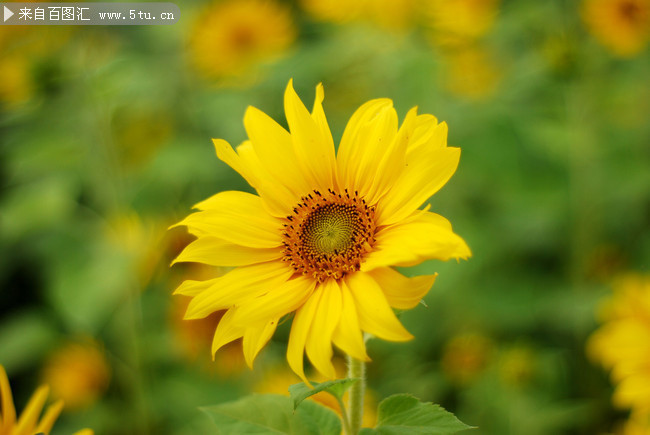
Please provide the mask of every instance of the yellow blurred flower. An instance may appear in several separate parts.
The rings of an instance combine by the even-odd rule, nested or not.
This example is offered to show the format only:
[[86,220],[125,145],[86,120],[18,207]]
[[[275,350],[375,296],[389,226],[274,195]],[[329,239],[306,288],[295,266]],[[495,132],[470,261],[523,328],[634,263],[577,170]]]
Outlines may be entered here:
[[356,360],[368,361],[363,332],[391,341],[406,341],[413,338],[396,316],[393,309],[414,309],[433,284],[436,274],[408,278],[392,267],[416,265],[427,259],[465,259],[472,255],[464,240],[454,233],[448,219],[420,207],[450,179],[459,164],[460,149],[447,146],[447,126],[431,115],[418,115],[415,107],[409,111],[400,127],[391,99],[376,99],[363,104],[350,118],[337,153],[322,105],[324,94],[322,85],[317,86],[313,109],[310,113],[298,96],[290,80],[285,92],[284,103],[289,132],[257,108],[249,107],[243,120],[250,139],[235,149],[223,139],[213,139],[218,157],[240,173],[259,194],[236,191],[220,192],[194,206],[198,210],[179,223],[197,238],[174,260],[235,268],[225,275],[205,281],[186,280],[174,293],[192,297],[185,319],[198,319],[226,309],[216,330],[212,350],[214,354],[222,346],[243,336],[244,355],[249,366],[273,335],[281,318],[294,312],[286,355],[290,366],[304,381],[304,354],[321,374],[330,379],[337,377],[332,362],[333,344]]
[[491,340],[482,335],[474,333],[466,333],[454,337],[445,344],[441,361],[441,365],[443,372],[452,382],[463,385],[471,382],[479,376],[487,366],[492,349],[492,345]]
[[163,239],[166,233],[165,227],[159,222],[152,220],[146,220],[134,211],[127,210],[110,215],[106,220],[104,237],[109,246],[117,251],[125,260],[131,270],[129,270],[137,280],[140,287],[144,289],[146,285],[152,277],[161,257],[164,252],[161,248]]
[[[257,393],[267,393],[289,395],[288,387],[302,381],[296,374],[285,368],[274,368],[264,373],[263,377],[253,386],[253,391]],[[364,406],[362,426],[370,428],[375,426],[377,417],[376,412],[377,403],[373,393],[366,387],[364,399]],[[326,392],[320,392],[308,398],[314,401],[333,410],[340,416],[341,414],[341,409],[339,404],[335,397]],[[343,361],[339,359],[335,359],[334,363],[337,373],[337,378],[344,378],[346,375],[346,368]],[[317,382],[321,382],[327,380],[316,372],[312,378]],[[343,397],[343,404],[348,408],[348,392]]]
[[116,153],[121,165],[126,169],[136,168],[146,163],[169,137],[173,129],[173,116],[163,110],[143,107],[136,107],[132,105],[116,112],[113,117],[112,124],[115,139]]
[[215,3],[201,14],[192,31],[190,39],[190,51],[193,62],[197,69],[208,78],[220,78],[240,75],[258,63],[270,60],[284,53],[296,39],[296,31],[290,11],[287,7],[272,0],[227,0],[229,1]]
[[417,8],[418,3],[414,0],[369,0],[366,4],[365,16],[373,23],[380,27],[397,31],[404,31],[413,27],[415,19],[417,15]]
[[366,21],[386,29],[401,31],[411,28],[414,24],[418,4],[418,0],[362,0],[356,1],[334,0],[301,0],[300,4],[313,18],[319,21],[333,22],[339,24],[351,21]]
[[91,341],[69,343],[59,349],[47,359],[42,374],[43,383],[50,386],[53,397],[64,400],[66,409],[75,410],[86,408],[94,404],[105,391],[108,386],[110,375],[110,369],[103,351],[98,344]]
[[523,346],[517,346],[506,350],[500,355],[499,362],[499,377],[503,383],[511,386],[518,387],[526,384],[534,374],[536,359],[535,355],[530,348]]
[[[39,433],[49,434],[64,405],[61,399],[48,407],[40,420],[39,417],[46,401],[49,389],[47,386],[40,386],[31,397],[28,403],[20,416],[17,416],[9,381],[4,367],[0,364],[0,434],[5,435],[31,435]],[[89,429],[83,429],[74,435],[91,435],[94,433]]]
[[42,61],[45,56],[51,55],[61,49],[68,40],[71,32],[70,26],[47,26],[36,29],[37,26],[0,26],[0,50],[2,57],[0,64],[0,102],[4,102],[8,108],[12,108],[31,99],[37,87],[34,81],[34,66]]
[[499,0],[433,0],[426,2],[427,8],[425,14],[432,41],[437,45],[444,46],[454,46],[470,44],[483,36],[491,30],[498,14]]
[[14,55],[6,56],[3,54],[2,62],[0,62],[0,101],[4,101],[10,107],[28,100],[34,92],[34,86],[31,80],[31,67],[30,63],[25,56],[18,56]]
[[355,1],[343,0],[300,0],[300,5],[314,18],[319,21],[342,23],[358,18],[362,13],[366,0]]
[[582,18],[591,34],[604,46],[615,55],[623,57],[630,57],[636,55],[644,49],[650,38],[650,0],[584,0],[582,6]]
[[633,413],[627,421],[622,425],[621,435],[650,435],[650,415],[645,415],[639,416]]
[[479,47],[467,47],[461,49],[449,52],[443,55],[444,68],[443,73],[444,84],[448,91],[458,96],[474,100],[481,100],[493,95],[500,81],[502,74],[497,64],[493,61],[485,50]]
[[611,371],[611,376],[616,386],[612,402],[618,407],[631,409],[638,416],[650,416],[650,276],[629,275],[620,279],[615,283],[613,295],[604,305],[601,314],[602,325],[590,338],[587,344],[587,350],[590,357]]

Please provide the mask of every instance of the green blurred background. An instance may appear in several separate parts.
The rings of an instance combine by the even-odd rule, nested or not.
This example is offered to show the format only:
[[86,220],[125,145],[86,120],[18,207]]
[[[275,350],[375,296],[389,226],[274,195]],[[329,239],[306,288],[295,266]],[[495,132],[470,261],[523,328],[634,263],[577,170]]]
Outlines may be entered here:
[[597,326],[595,312],[615,276],[632,271],[647,272],[650,261],[650,60],[647,47],[649,21],[636,33],[625,28],[626,21],[574,1],[372,1],[228,1],[214,3],[180,0],[181,20],[173,26],[0,27],[0,362],[8,372],[19,410],[39,384],[50,384],[52,397],[63,397],[67,404],[52,433],[66,434],[87,426],[99,434],[206,434],[215,429],[197,407],[233,399],[252,391],[283,391],[294,381],[284,360],[289,324],[283,325],[249,372],[236,344],[220,352],[212,363],[208,344],[217,320],[181,322],[184,300],[170,295],[181,281],[219,272],[191,264],[167,265],[191,239],[182,228],[166,229],[190,212],[191,205],[223,189],[251,190],[242,178],[216,158],[210,138],[224,138],[234,145],[246,139],[242,118],[247,105],[255,105],[285,126],[282,103],[284,89],[290,77],[308,107],[318,82],[325,84],[325,110],[336,142],[355,108],[371,98],[391,97],[401,118],[413,105],[449,123],[449,144],[463,149],[459,169],[449,183],[430,200],[432,210],[448,218],[474,252],[469,262],[430,262],[402,271],[409,275],[439,272],[439,278],[422,305],[400,317],[417,339],[405,344],[370,341],[369,383],[375,402],[392,393],[409,392],[424,400],[438,402],[484,434],[589,434],[613,432],[628,414],[611,406],[609,374],[586,356],[584,343]]

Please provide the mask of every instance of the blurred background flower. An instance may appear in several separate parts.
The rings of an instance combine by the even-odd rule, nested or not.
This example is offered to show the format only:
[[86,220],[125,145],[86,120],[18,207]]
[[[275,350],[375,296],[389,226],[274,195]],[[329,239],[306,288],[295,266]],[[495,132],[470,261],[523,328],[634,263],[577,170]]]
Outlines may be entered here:
[[604,46],[617,56],[630,57],[640,53],[646,46],[650,38],[650,1],[646,0],[584,0],[582,15],[586,25],[591,34]]
[[[170,294],[185,278],[208,279],[228,271],[192,264],[168,265],[193,238],[180,229],[166,229],[189,213],[192,205],[220,190],[248,190],[246,183],[214,156],[213,136],[237,144],[246,138],[241,116],[250,104],[283,121],[282,94],[290,77],[309,108],[315,84],[322,82],[328,91],[324,105],[335,142],[339,141],[348,118],[359,105],[373,98],[392,98],[400,120],[413,105],[449,124],[449,144],[463,149],[458,172],[431,202],[473,249],[473,261],[460,263],[433,262],[399,270],[409,276],[440,273],[423,305],[400,314],[400,321],[418,338],[405,344],[368,341],[368,376],[375,400],[403,391],[442,405],[485,434],[545,434],[648,433],[646,379],[642,368],[647,342],[643,309],[650,254],[650,63],[647,0],[517,1],[490,0],[361,2],[333,0],[178,1],[182,17],[174,26],[0,26],[0,362],[8,374],[15,403],[22,409],[39,385],[49,383],[52,397],[70,395],[80,406],[65,406],[51,433],[70,434],[86,426],[102,434],[190,434],[215,432],[211,422],[196,408],[229,400],[255,390],[284,361],[290,321],[282,322],[250,372],[241,357],[241,344],[236,342],[212,359],[209,351],[219,314],[204,321],[181,321],[185,298]],[[628,270],[638,271],[636,278],[616,282],[615,277]],[[291,378],[277,381],[275,391],[285,394]],[[594,316],[603,298],[610,300],[601,317]],[[69,377],[75,388],[54,387]]]

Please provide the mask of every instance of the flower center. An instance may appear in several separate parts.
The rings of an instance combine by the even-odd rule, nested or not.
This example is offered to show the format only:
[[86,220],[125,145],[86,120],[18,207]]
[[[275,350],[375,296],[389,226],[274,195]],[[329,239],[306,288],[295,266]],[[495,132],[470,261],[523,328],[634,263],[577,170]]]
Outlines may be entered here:
[[619,4],[619,11],[622,17],[631,23],[635,23],[638,19],[640,15],[641,11],[640,6],[633,1],[625,1]]
[[289,262],[296,272],[305,275],[310,275],[321,283],[328,278],[340,279],[347,273],[359,270],[364,255],[372,250],[376,228],[374,216],[374,207],[368,206],[363,198],[359,197],[357,193],[351,194],[346,189],[342,195],[330,190],[324,195],[318,191],[301,198],[301,202],[294,208],[294,213],[287,217],[287,221],[284,225],[283,242],[285,247],[283,260]]

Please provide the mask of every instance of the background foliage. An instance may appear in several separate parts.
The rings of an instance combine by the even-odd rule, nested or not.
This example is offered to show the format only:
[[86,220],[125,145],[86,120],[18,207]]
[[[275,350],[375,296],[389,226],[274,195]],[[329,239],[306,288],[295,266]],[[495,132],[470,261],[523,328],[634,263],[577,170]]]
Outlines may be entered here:
[[[441,273],[423,305],[400,316],[416,339],[405,344],[370,341],[368,375],[375,403],[392,394],[406,392],[445,407],[482,434],[589,434],[615,431],[628,412],[611,407],[609,375],[585,356],[585,341],[597,326],[594,312],[616,276],[630,271],[647,272],[650,261],[650,57],[646,48],[624,57],[598,42],[591,25],[583,22],[578,1],[489,1],[487,25],[479,17],[449,34],[416,2],[400,1],[355,15],[333,18],[308,11],[318,1],[286,2],[288,25],[277,46],[254,49],[238,64],[237,52],[255,44],[256,33],[237,35],[234,54],[200,47],[196,31],[210,14],[225,14],[210,3],[178,1],[183,16],[175,26],[89,27],[0,27],[0,363],[7,369],[19,410],[39,383],[48,383],[68,403],[54,434],[91,426],[99,434],[206,434],[214,428],[198,407],[233,400],[251,391],[281,393],[298,380],[288,373],[284,356],[288,327],[281,327],[250,373],[236,344],[223,350],[212,363],[209,352],[210,335],[218,319],[182,322],[183,302],[170,293],[185,277],[216,273],[194,265],[167,265],[190,239],[182,229],[165,230],[189,212],[191,205],[220,190],[251,190],[237,174],[216,158],[209,138],[223,138],[235,145],[245,139],[242,118],[247,105],[254,105],[285,125],[281,96],[290,77],[308,106],[318,81],[325,85],[325,108],[336,142],[354,109],[370,98],[391,97],[401,117],[412,105],[449,123],[449,144],[463,149],[459,170],[431,202],[432,210],[448,217],[474,252],[468,262],[429,262],[403,271],[408,274]],[[236,64],[229,71],[204,67],[211,64]]]

